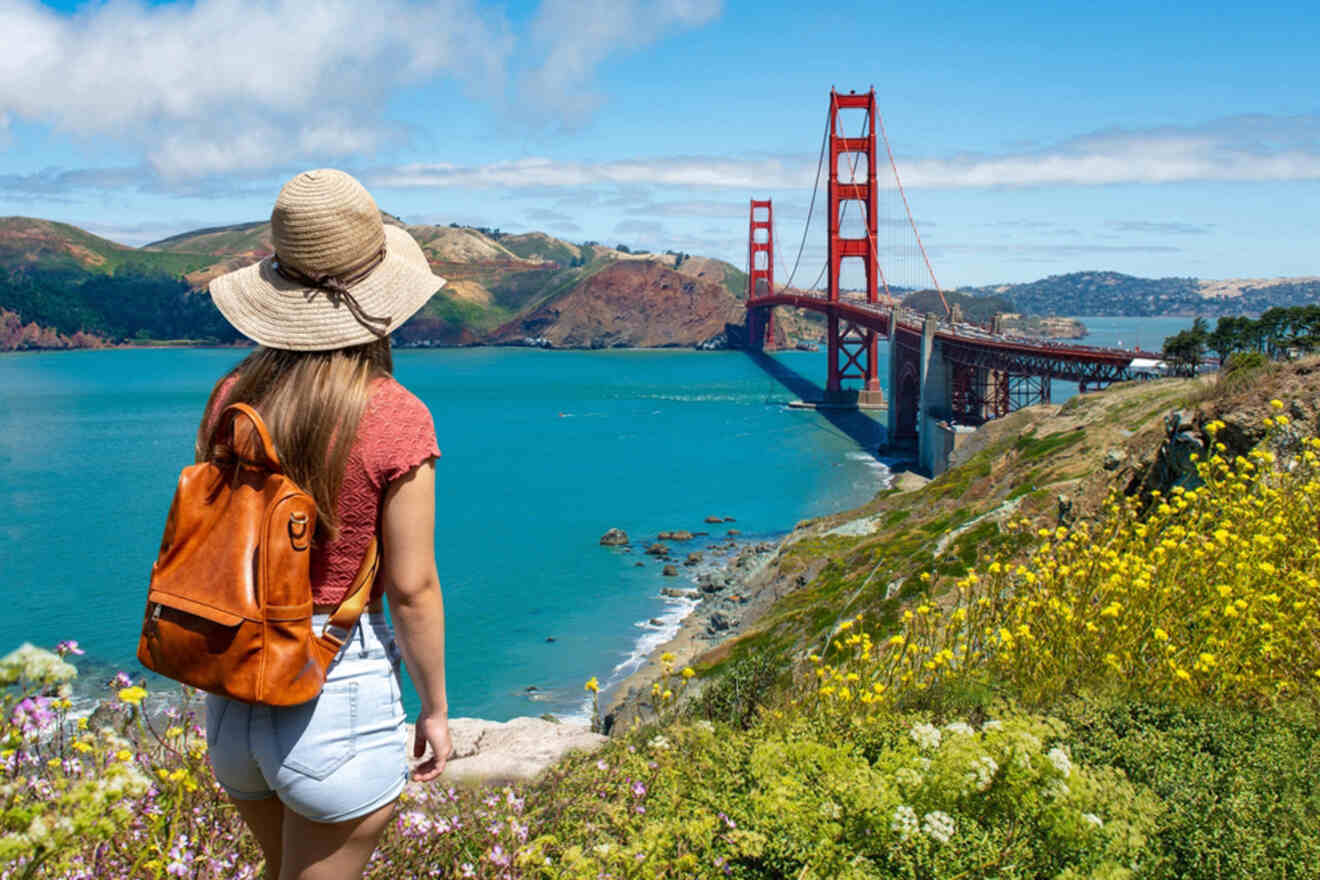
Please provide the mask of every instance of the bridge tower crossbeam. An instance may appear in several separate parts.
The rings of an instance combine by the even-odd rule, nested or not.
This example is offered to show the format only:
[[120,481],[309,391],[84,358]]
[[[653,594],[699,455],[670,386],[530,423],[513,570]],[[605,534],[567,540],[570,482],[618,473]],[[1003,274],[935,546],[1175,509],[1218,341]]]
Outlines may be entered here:
[[[747,298],[751,300],[771,296],[774,292],[774,265],[773,208],[771,200],[754,200],[750,200],[749,224],[749,244]],[[774,347],[773,307],[752,310],[748,316],[748,340],[753,348]]]
[[[859,258],[864,268],[867,304],[878,303],[877,230],[876,101],[875,90],[863,94],[831,92],[829,125],[828,230],[828,302],[839,303],[842,263],[845,258]],[[877,330],[840,319],[837,310],[830,309],[827,320],[828,372],[825,398],[841,399],[844,395],[843,380],[860,379],[859,403],[882,403],[878,375]],[[859,137],[840,132],[839,110],[859,109],[865,112],[865,130]],[[841,231],[843,212],[851,208],[861,213],[865,237],[844,237]],[[840,179],[839,167],[841,158],[848,163],[851,171],[846,181]],[[865,161],[866,181],[858,182],[854,171]]]

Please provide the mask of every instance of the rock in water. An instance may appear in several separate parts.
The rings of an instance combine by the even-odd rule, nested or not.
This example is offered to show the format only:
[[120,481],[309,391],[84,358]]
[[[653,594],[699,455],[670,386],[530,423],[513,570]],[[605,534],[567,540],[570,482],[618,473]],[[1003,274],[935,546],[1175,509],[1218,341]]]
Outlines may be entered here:
[[610,528],[600,539],[600,544],[606,546],[621,546],[630,543],[628,536],[623,530],[616,528]]
[[678,571],[676,566],[672,564],[666,564],[662,570],[663,576],[673,577],[678,575]]
[[709,524],[721,523],[724,522],[724,518],[721,516],[716,516],[712,515],[705,518],[705,522]]
[[675,531],[665,531],[658,534],[657,539],[661,541],[667,540],[680,541],[688,541],[694,539],[694,533],[684,530],[677,530]]
[[655,543],[646,548],[645,554],[660,557],[667,556],[669,553],[669,549],[665,544]]

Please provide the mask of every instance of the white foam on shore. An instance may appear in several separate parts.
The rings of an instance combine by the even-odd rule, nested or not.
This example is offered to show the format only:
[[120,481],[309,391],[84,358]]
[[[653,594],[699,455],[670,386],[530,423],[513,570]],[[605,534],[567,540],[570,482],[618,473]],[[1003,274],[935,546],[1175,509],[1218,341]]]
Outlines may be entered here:
[[643,630],[627,657],[614,667],[602,688],[606,689],[621,682],[643,665],[652,652],[675,637],[681,628],[682,621],[698,607],[700,600],[665,596],[664,600],[666,606],[664,612],[654,618],[659,624],[653,624],[648,620],[635,622],[633,626]]

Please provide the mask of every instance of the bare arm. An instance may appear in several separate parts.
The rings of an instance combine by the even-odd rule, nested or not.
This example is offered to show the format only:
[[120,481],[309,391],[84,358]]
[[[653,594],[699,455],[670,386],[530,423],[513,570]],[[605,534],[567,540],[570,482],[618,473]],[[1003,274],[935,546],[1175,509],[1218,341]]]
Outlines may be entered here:
[[429,742],[434,755],[414,771],[413,779],[426,782],[440,775],[453,748],[448,729],[448,709],[445,680],[443,599],[434,558],[435,475],[434,460],[429,460],[393,482],[387,489],[382,506],[381,527],[383,562],[381,577],[408,671],[422,701],[421,711],[416,724],[414,757],[422,757]]

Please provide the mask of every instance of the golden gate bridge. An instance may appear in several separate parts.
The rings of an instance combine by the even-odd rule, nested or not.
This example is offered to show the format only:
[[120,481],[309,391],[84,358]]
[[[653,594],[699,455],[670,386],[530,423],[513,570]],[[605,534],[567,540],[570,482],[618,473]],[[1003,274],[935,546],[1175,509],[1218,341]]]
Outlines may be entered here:
[[[866,93],[831,91],[828,121],[819,161],[829,160],[826,194],[827,254],[821,276],[805,291],[790,286],[802,256],[802,247],[786,285],[774,287],[774,218],[771,200],[750,201],[746,329],[747,346],[758,351],[774,345],[774,306],[787,306],[825,314],[828,376],[820,406],[887,409],[889,444],[917,448],[919,468],[930,473],[941,472],[963,426],[977,425],[1025,406],[1049,402],[1052,380],[1076,381],[1081,392],[1136,377],[1134,361],[1158,358],[1158,353],[1058,343],[1005,335],[996,324],[986,327],[963,321],[944,296],[912,215],[872,89]],[[924,266],[945,313],[923,315],[902,306],[894,296],[880,260],[877,231],[877,129],[883,141],[893,181]],[[860,262],[865,283],[862,291],[843,291],[840,281],[845,259]],[[888,385],[892,399],[886,403],[879,379],[878,340],[889,339]],[[840,110],[862,111],[862,131],[853,137],[840,131]],[[864,235],[844,234],[845,218],[850,207],[857,212]],[[814,294],[822,277],[828,277],[824,292]],[[841,159],[849,164],[847,180],[840,173]],[[812,220],[809,208],[803,246]],[[865,163],[863,180],[856,171]]]

